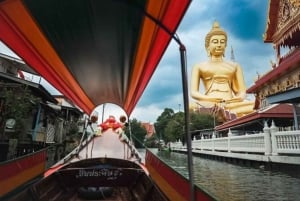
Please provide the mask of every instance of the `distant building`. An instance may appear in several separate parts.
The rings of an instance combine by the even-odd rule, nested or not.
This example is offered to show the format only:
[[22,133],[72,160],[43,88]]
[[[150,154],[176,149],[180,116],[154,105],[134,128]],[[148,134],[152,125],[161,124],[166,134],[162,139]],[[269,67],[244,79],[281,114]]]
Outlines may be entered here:
[[[46,143],[54,143],[55,127],[61,122],[56,120],[56,118],[59,114],[59,108],[56,107],[57,102],[49,92],[41,85],[26,79],[24,72],[29,72],[37,75],[33,70],[22,61],[4,54],[0,54],[0,137],[0,141],[2,141],[0,148],[1,152],[0,157],[0,161],[14,158],[35,151],[44,147]],[[22,113],[27,107],[30,111],[27,113]],[[15,111],[11,110],[13,107]],[[10,106],[7,105],[9,102]]]
[[[40,83],[32,82],[32,76],[39,76],[28,66],[21,60],[0,53],[0,141],[2,142],[0,148],[0,161],[3,161],[31,153],[47,146],[55,145],[59,151],[59,158],[57,153],[55,156],[57,160],[63,155],[67,135],[80,134],[78,122],[82,119],[83,112],[63,96],[52,96]],[[20,112],[26,105],[25,100],[19,101],[18,105],[7,107],[8,95],[8,91],[13,92],[13,99],[17,99],[27,93],[30,97],[28,101],[32,107],[31,112],[25,114],[21,117],[10,112],[9,108],[18,108]]]
[[68,99],[65,96],[61,95],[53,95],[53,96],[57,101],[58,102],[57,105],[61,107],[61,114],[63,118],[67,121],[78,121],[83,115],[83,111],[74,104]]

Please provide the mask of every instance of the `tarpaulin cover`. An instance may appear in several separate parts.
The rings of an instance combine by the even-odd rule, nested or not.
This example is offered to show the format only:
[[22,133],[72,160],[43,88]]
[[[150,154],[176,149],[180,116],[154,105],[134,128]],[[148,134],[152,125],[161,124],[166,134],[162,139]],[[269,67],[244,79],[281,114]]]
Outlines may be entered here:
[[[5,0],[0,2],[0,39],[30,66],[64,95],[71,100],[89,115],[98,105],[105,103],[114,103],[123,108],[128,116],[132,112],[154,72],[172,37],[189,6],[191,0],[54,0]],[[167,33],[166,28],[171,34]]]

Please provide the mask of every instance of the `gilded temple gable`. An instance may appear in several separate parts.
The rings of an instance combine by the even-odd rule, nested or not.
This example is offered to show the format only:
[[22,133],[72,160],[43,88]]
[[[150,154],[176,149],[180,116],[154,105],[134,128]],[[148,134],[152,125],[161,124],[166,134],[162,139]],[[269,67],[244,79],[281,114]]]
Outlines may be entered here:
[[300,42],[297,38],[299,36],[300,28],[300,8],[298,0],[270,0],[269,9],[269,16],[267,24],[266,31],[264,35],[264,42],[273,42],[276,47],[281,46],[285,46],[289,47],[298,46]]

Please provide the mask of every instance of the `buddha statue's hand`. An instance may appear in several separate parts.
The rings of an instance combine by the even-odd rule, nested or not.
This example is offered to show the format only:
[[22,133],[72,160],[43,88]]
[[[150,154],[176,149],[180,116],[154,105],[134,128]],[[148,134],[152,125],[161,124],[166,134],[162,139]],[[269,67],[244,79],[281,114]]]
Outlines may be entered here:
[[243,101],[240,97],[236,97],[228,100],[224,100],[225,103],[231,103],[242,102]]
[[192,91],[191,94],[192,98],[198,101],[203,102],[207,102],[218,103],[222,101],[223,99],[224,98],[219,98],[210,96],[205,94],[200,93],[197,91]]
[[224,99],[222,98],[213,97],[205,95],[204,95],[201,97],[202,98],[197,100],[211,102],[215,103],[219,103],[224,102]]

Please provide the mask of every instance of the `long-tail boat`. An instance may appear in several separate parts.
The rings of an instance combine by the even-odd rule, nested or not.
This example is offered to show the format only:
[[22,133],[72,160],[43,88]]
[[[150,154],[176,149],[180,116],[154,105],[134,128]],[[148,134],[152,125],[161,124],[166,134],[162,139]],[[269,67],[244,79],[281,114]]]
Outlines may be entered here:
[[[187,133],[189,132],[186,74],[185,48],[177,35],[176,31],[192,0],[17,0],[1,0],[0,5],[0,40],[53,86],[86,113],[91,115],[94,109],[99,105],[106,103],[113,103],[123,108],[129,118],[134,109],[171,40],[175,41],[179,46],[181,58],[181,66],[184,92],[186,125]],[[95,135],[83,138],[79,146],[62,160],[46,171],[41,179],[10,196],[8,200],[139,200],[213,200],[211,196],[195,187],[190,174],[190,180],[185,179],[163,165],[164,164],[148,151],[145,165],[141,162],[140,157],[133,145],[114,130],[108,129],[99,136]],[[189,150],[189,172],[191,172],[190,154]],[[157,171],[158,167],[164,167],[162,172]],[[187,134],[188,145],[190,146],[190,140]]]

